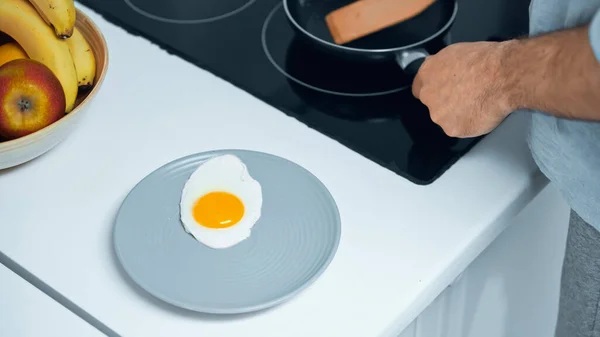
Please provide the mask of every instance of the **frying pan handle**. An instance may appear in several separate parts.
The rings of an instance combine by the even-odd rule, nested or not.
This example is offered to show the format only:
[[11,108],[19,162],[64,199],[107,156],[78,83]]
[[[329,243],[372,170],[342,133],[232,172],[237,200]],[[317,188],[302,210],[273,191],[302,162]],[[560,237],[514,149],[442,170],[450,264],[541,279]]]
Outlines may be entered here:
[[419,69],[425,60],[430,54],[426,50],[422,49],[415,49],[409,50],[402,51],[396,54],[396,61],[404,71],[404,72],[413,77],[417,74]]

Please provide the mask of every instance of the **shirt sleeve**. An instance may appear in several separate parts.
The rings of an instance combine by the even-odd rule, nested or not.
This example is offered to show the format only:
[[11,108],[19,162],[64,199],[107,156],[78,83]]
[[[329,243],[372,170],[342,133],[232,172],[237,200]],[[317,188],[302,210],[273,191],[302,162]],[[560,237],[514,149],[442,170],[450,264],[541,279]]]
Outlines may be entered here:
[[591,46],[597,59],[600,61],[600,9],[598,9],[594,15],[590,24],[589,31],[589,37]]

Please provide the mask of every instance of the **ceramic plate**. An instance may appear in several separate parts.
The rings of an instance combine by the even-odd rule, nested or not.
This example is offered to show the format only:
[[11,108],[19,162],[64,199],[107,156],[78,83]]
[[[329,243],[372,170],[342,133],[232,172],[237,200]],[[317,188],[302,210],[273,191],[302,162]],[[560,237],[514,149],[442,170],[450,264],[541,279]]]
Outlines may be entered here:
[[[307,287],[321,275],[334,257],[339,243],[341,231],[340,218],[336,204],[327,189],[314,175],[291,161],[269,154],[244,150],[219,150],[184,157],[162,166],[139,182],[126,197],[117,214],[113,237],[116,254],[126,273],[142,288],[154,296],[168,303],[191,310],[208,313],[233,314],[265,309],[287,300]],[[234,154],[245,163],[251,176],[261,184],[263,197],[262,214],[247,240],[227,249],[213,249],[202,244],[185,231],[180,219],[179,204],[183,185],[199,165],[215,155]]]

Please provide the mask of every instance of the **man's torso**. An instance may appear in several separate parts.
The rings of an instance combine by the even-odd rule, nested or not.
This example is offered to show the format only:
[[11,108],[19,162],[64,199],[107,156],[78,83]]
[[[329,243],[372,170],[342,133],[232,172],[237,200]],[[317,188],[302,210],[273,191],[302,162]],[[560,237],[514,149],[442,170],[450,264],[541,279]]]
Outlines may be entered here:
[[[532,117],[529,144],[534,158],[541,170],[561,191],[575,212],[588,223],[600,231],[600,123],[596,123],[561,119],[538,112],[533,112]],[[576,26],[589,22],[600,5],[600,0],[532,0],[530,7],[530,35],[536,35],[557,30]]]

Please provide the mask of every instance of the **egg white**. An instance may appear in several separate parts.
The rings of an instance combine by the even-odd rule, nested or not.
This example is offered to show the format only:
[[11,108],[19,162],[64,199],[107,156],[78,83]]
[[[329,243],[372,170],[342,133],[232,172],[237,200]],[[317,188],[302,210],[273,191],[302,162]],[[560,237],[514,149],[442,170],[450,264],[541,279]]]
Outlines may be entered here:
[[[237,156],[227,154],[214,157],[201,164],[192,174],[184,186],[180,203],[180,217],[185,230],[197,240],[209,247],[217,249],[228,248],[237,244],[250,237],[252,228],[261,216],[262,202],[262,189],[260,183],[251,177],[246,166]],[[193,216],[192,209],[197,200],[204,195],[215,191],[228,192],[238,197],[244,205],[244,215],[238,223],[228,228],[213,229],[198,224]]]

